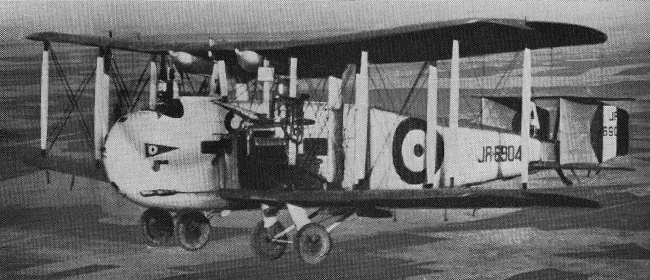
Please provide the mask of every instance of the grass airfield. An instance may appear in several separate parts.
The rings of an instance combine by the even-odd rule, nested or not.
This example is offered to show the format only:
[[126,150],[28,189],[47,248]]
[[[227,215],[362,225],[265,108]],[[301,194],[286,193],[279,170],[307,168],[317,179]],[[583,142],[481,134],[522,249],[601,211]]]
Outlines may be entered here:
[[[0,166],[0,278],[21,279],[343,279],[650,279],[650,137],[650,67],[647,52],[634,53],[623,59],[612,56],[605,57],[602,66],[590,60],[566,60],[541,70],[535,79],[546,80],[551,84],[537,86],[535,91],[584,93],[587,87],[594,96],[612,95],[637,98],[634,102],[623,104],[630,114],[630,155],[617,159],[618,163],[636,167],[635,172],[605,172],[587,177],[585,171],[571,177],[587,196],[600,202],[603,207],[596,209],[554,209],[542,208],[508,209],[449,210],[444,222],[445,210],[405,210],[396,212],[396,221],[389,219],[376,220],[352,217],[333,233],[334,249],[324,262],[315,266],[304,264],[291,248],[279,261],[267,262],[254,256],[248,243],[249,228],[259,219],[259,212],[236,212],[227,217],[213,219],[214,230],[209,244],[201,251],[187,252],[172,243],[167,246],[147,247],[136,223],[142,209],[117,196],[110,184],[90,178],[97,172],[91,159],[91,147],[84,138],[80,119],[75,114],[50,153],[86,168],[79,170],[89,176],[74,176],[59,172],[42,170],[29,164],[29,157],[38,156],[39,53],[33,44],[21,49],[34,49],[34,52],[0,57],[2,72],[0,87],[0,153],[3,159]],[[489,71],[476,80],[466,77],[486,70],[478,58],[463,60],[464,89],[461,104],[462,116],[472,116],[475,106],[467,96],[477,92],[491,93],[494,88],[490,82],[499,76]],[[92,67],[93,52],[63,49],[59,55],[75,88]],[[51,124],[65,116],[66,101],[62,85],[52,78]],[[563,187],[554,174],[542,172],[531,176],[531,188]],[[405,98],[377,89],[372,98],[377,106],[393,106]],[[88,91],[80,99],[80,108],[91,129],[92,92]],[[510,187],[518,185],[516,180],[496,182],[484,187]],[[122,68],[127,75],[138,75],[143,64]],[[510,60],[494,58],[488,62],[498,70]],[[542,55],[534,65],[546,65]],[[515,83],[503,91],[516,92]],[[394,79],[391,85],[399,85],[404,79]],[[121,56],[117,60],[128,61],[129,57]],[[588,80],[583,84],[572,84],[581,80]],[[598,72],[605,76],[592,77]]]

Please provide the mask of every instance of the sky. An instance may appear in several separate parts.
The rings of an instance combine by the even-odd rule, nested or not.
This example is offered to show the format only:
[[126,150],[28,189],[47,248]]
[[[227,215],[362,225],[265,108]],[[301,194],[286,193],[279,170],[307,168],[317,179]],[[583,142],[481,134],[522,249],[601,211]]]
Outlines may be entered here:
[[121,34],[140,32],[144,35],[206,33],[279,32],[301,30],[306,31],[326,29],[363,29],[430,21],[473,17],[514,18],[534,20],[557,21],[586,25],[600,29],[618,41],[650,42],[650,1],[485,1],[373,1],[224,1],[121,1],[0,1],[0,41],[19,40],[31,32],[50,31],[89,34],[106,34],[108,29]]

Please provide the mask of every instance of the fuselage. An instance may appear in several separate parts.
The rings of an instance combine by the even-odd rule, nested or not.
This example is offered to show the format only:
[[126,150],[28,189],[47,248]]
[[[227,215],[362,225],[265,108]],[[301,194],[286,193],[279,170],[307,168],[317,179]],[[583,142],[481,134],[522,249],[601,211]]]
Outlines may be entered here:
[[[213,153],[202,151],[202,143],[223,144],[229,132],[226,125],[228,110],[213,103],[213,97],[180,97],[184,113],[179,117],[171,117],[152,110],[144,110],[129,114],[119,119],[111,129],[106,140],[103,162],[108,176],[122,194],[132,201],[144,207],[155,207],[172,210],[193,209],[226,209],[234,206],[221,198],[216,194],[219,188],[239,188],[239,180],[227,181],[231,177],[241,175],[236,166],[225,164],[224,153]],[[369,189],[415,189],[423,187],[425,168],[424,126],[412,124],[424,121],[377,109],[370,109],[370,138],[368,160],[372,168]],[[471,184],[520,174],[521,147],[518,134],[470,128],[458,128],[457,150],[450,151],[447,144],[450,136],[447,127],[439,127],[438,132],[441,141],[437,148],[440,165],[435,172],[442,174],[453,156],[459,170],[455,184],[460,185]],[[323,111],[324,104],[313,102],[305,108],[305,117],[316,120],[316,124],[305,128],[305,139],[321,139],[311,143],[327,143],[327,115]],[[312,153],[319,163],[316,173],[325,177],[331,171],[326,163],[327,153]],[[345,155],[354,155],[354,137],[349,131],[344,138]],[[531,160],[541,159],[539,140],[533,140],[531,144]],[[352,156],[346,156],[344,174],[353,174]],[[247,109],[256,110],[264,109],[265,104],[246,103]],[[356,182],[347,175],[342,185],[349,188]],[[350,127],[355,118],[345,117],[343,127]],[[346,117],[353,107],[345,105]]]

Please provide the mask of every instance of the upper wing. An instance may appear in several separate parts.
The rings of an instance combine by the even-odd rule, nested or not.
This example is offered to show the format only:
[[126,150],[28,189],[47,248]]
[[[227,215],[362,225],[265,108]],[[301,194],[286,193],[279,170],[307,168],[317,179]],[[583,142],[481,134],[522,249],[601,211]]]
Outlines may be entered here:
[[171,50],[187,52],[199,57],[207,58],[210,51],[215,58],[231,62],[237,61],[233,50],[238,49],[255,51],[272,61],[284,61],[289,57],[295,57],[309,63],[300,63],[298,71],[301,76],[322,76],[341,73],[347,64],[358,63],[359,53],[363,51],[369,51],[369,60],[374,63],[384,63],[430,61],[450,59],[453,40],[460,40],[460,57],[517,51],[526,48],[533,49],[603,43],[607,38],[606,34],[591,28],[571,24],[509,19],[464,19],[425,23],[397,27],[320,36],[309,35],[299,31],[280,37],[262,33],[258,38],[250,39],[248,35],[242,40],[221,40],[217,37],[215,43],[211,46],[206,42],[160,42],[121,38],[110,38],[98,36],[65,34],[52,32],[33,33],[26,38],[31,40],[68,43],[156,54],[161,54]]
[[343,207],[366,208],[380,207],[397,208],[474,208],[518,207],[537,206],[562,207],[599,207],[598,203],[592,200],[561,194],[518,190],[520,189],[478,189],[467,188],[463,189],[444,189],[390,190],[356,190],[326,191],[322,190],[308,191],[261,191],[238,189],[219,189],[219,195],[223,198],[235,202],[241,202],[288,203],[304,207]]

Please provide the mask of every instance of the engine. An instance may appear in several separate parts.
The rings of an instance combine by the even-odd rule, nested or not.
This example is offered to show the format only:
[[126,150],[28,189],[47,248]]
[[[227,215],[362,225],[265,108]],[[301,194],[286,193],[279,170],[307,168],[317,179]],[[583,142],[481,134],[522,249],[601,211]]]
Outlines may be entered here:
[[[210,60],[195,56],[187,52],[173,51],[169,51],[169,56],[172,60],[172,62],[179,71],[190,74],[195,74],[210,75],[212,72],[212,68],[213,64]],[[234,51],[236,55],[238,64],[244,70],[252,73],[256,72],[258,67],[263,65],[264,58],[256,52],[247,50],[242,51],[235,49]]]

